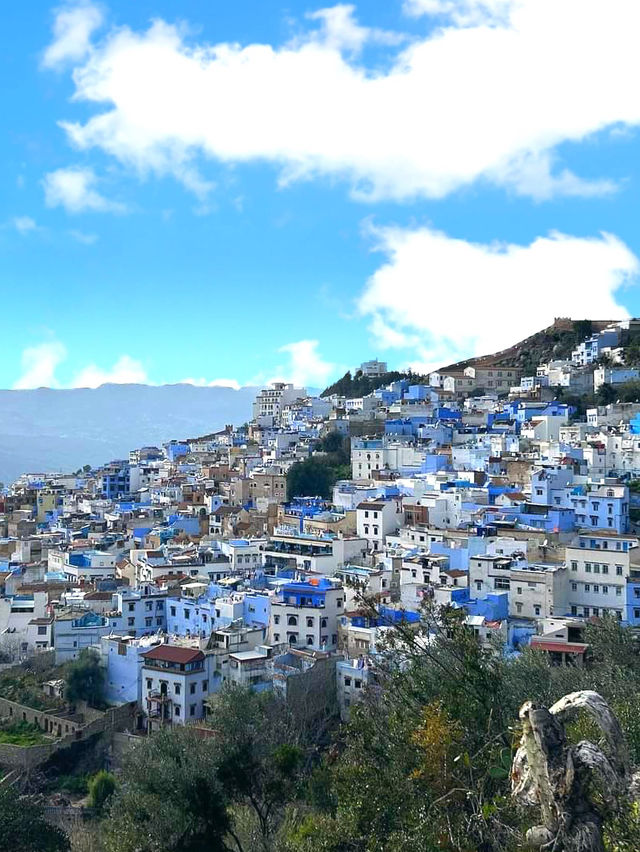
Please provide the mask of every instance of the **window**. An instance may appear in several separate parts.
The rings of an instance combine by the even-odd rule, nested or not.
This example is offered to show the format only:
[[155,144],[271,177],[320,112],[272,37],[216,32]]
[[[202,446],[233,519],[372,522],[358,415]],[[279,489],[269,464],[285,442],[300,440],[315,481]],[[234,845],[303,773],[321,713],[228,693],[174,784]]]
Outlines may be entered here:
[[584,589],[585,593],[587,593],[591,591],[591,587],[590,584],[586,583],[585,582]]
[[516,602],[516,609],[517,613],[521,613],[522,611],[523,604],[520,602]]
[[314,625],[314,618],[312,617],[307,617],[306,620],[306,626],[312,628]]
[[354,685],[356,689],[360,689],[362,685],[362,681],[358,679],[355,679],[354,681]]
[[128,626],[134,626],[135,624],[135,619],[134,617],[130,617],[129,619],[128,617]]
[[180,715],[180,708],[179,706],[175,706],[174,711],[174,715],[177,717],[181,716]]
[[600,573],[600,566],[598,563],[594,563],[593,568],[594,573]]
[[174,691],[176,695],[180,695],[181,693],[181,684],[177,683],[174,686]]
[[184,609],[184,618],[187,620],[191,619],[190,618],[190,610],[186,609]]
[[578,565],[577,561],[572,561],[571,564],[571,570],[575,572],[578,568]]
[[273,636],[274,642],[279,642],[280,638],[280,634],[278,633],[274,633]]
[[577,616],[577,607],[574,605],[573,604],[570,608],[571,615],[573,616]]
[[583,610],[583,617],[589,617],[590,613],[589,607],[584,607]]
[[592,572],[592,568],[591,563],[585,563],[585,570],[587,573],[591,573]]
[[150,617],[146,618],[145,619],[145,626],[147,627],[151,627],[153,619]]
[[599,593],[600,589],[600,587],[598,584],[594,584],[593,588],[593,592],[595,593]]
[[344,679],[344,683],[347,687],[351,686],[351,677],[345,676]]
[[477,591],[481,591],[482,589],[482,581],[480,580],[476,580],[475,582]]
[[190,694],[195,694],[196,690],[196,685],[197,684],[193,683],[191,684],[190,685]]
[[635,607],[633,611],[634,613],[634,618],[636,619],[640,619],[640,609],[636,608]]
[[602,573],[604,574],[608,574],[609,572],[609,566],[605,564],[604,563],[601,567],[602,569]]
[[306,638],[306,643],[308,646],[312,646],[314,642],[314,638],[313,635],[307,635]]
[[38,635],[46,635],[47,630],[46,626],[39,625],[37,631]]
[[135,609],[135,604],[131,602],[131,603],[128,604],[128,610],[129,612],[133,612]]
[[608,594],[609,590],[609,589],[608,585],[603,585],[602,588],[602,594]]
[[616,565],[616,576],[622,576],[623,572],[623,567],[620,565]]
[[276,624],[276,625],[280,623],[280,615],[274,615],[274,624]]
[[196,704],[191,704],[190,707],[190,715],[191,717],[195,716],[196,710]]
[[152,688],[152,683],[153,683],[152,679],[148,678],[146,680],[146,684],[147,690],[151,690]]
[[622,594],[622,589],[620,586],[616,586],[616,596],[621,596]]
[[202,683],[202,691],[204,692],[208,692],[208,680],[203,680]]
[[577,583],[573,582],[571,584],[571,588],[573,592],[577,591]]
[[541,609],[539,605],[535,605],[537,606],[534,606],[534,614],[537,616],[539,616],[541,611]]
[[337,608],[341,608],[342,606],[343,601],[341,597],[336,600],[336,604]]
[[175,606],[171,606],[170,608],[170,612],[171,616],[175,617],[176,615],[176,608]]

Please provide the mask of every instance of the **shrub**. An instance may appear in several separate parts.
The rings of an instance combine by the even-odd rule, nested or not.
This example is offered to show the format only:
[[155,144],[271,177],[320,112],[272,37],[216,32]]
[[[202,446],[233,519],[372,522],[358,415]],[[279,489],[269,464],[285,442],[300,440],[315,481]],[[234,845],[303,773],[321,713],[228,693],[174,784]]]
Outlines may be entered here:
[[116,781],[114,775],[105,770],[101,770],[88,781],[89,797],[89,801],[90,807],[94,808],[98,813],[102,812],[106,804],[114,792],[116,787]]

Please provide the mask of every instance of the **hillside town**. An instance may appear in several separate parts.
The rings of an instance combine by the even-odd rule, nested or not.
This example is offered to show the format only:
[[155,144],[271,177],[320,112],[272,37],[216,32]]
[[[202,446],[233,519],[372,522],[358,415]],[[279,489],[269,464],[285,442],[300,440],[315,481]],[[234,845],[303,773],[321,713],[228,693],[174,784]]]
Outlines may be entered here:
[[[257,393],[251,422],[207,435],[172,440],[162,445],[132,448],[129,457],[71,473],[25,473],[5,491],[0,508],[0,654],[4,668],[44,654],[57,666],[77,659],[87,648],[99,655],[108,707],[129,707],[126,730],[133,735],[205,720],[210,699],[226,682],[279,693],[317,691],[336,703],[343,720],[375,677],[380,645],[392,625],[417,623],[423,610],[458,609],[480,643],[500,654],[519,654],[527,645],[547,655],[555,665],[582,666],[589,649],[584,634],[587,622],[608,615],[631,627],[640,626],[640,549],[634,521],[640,516],[640,403],[613,402],[587,409],[584,417],[557,396],[560,389],[615,385],[639,377],[639,371],[625,366],[621,339],[634,321],[609,326],[581,341],[568,359],[539,364],[534,375],[484,359],[478,366],[432,372],[422,384],[403,377],[361,397],[309,396],[305,389],[278,382]],[[338,449],[347,463],[327,494],[292,492],[294,469],[329,458]],[[356,375],[382,382],[388,365],[376,360],[363,363]],[[0,694],[0,716],[27,712]],[[48,680],[41,687],[63,701],[63,684]],[[63,733],[55,718],[46,727]]]

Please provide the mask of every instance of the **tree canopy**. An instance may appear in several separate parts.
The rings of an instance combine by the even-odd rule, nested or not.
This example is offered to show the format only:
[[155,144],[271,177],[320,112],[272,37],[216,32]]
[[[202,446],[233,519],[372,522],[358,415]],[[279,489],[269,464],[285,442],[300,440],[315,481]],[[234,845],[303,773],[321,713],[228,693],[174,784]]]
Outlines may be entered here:
[[22,796],[11,786],[0,787],[0,850],[15,852],[68,852],[69,842],[64,832],[45,821],[42,805],[35,796]]
[[100,708],[104,706],[104,669],[100,664],[100,659],[98,653],[92,649],[85,648],[80,651],[78,658],[69,664],[66,676],[65,689],[65,697],[71,704],[84,699],[92,707]]
[[350,461],[350,439],[341,435],[337,432],[333,431],[324,436],[318,443],[315,454],[303,461],[295,463],[290,469],[287,476],[287,492],[290,499],[299,496],[319,496],[327,499],[331,497],[334,484],[340,479],[349,478],[351,474]]
[[[620,720],[634,765],[640,764],[640,659],[634,634],[609,616],[585,628],[590,653],[584,666],[554,666],[543,652],[526,647],[518,657],[504,657],[497,646],[482,644],[464,622],[464,611],[447,609],[436,613],[425,604],[419,625],[396,624],[378,650],[376,678],[352,707],[349,721],[340,727],[330,714],[321,726],[308,711],[303,715],[276,695],[228,685],[210,701],[209,737],[185,728],[164,731],[143,742],[128,756],[103,826],[108,852],[344,852],[437,852],[515,852],[523,847],[525,833],[535,817],[510,797],[510,768],[520,732],[517,709],[528,699],[548,707],[565,694],[588,688],[600,692]],[[628,852],[640,848],[640,814],[626,805],[605,824],[606,850]],[[571,743],[594,738],[591,720],[577,716],[566,729]]]

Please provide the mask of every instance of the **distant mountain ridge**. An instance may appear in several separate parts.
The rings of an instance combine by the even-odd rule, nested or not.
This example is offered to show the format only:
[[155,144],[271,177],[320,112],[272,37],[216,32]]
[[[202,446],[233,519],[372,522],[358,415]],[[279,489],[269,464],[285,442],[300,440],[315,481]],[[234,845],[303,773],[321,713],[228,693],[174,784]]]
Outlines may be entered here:
[[129,449],[216,431],[228,424],[239,425],[252,417],[252,403],[259,388],[202,387],[186,384],[152,386],[136,384],[106,384],[94,389],[68,389],[0,390],[0,480],[7,484],[25,472],[70,471],[85,464],[98,465],[115,458],[127,457]]

